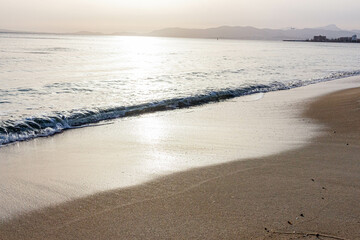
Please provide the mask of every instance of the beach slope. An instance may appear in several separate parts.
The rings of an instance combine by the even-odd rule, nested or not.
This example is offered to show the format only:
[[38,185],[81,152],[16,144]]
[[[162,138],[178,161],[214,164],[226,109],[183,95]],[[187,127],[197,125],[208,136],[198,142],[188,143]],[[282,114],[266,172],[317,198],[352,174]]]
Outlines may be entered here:
[[360,239],[360,117],[360,88],[355,88],[336,92],[317,98],[308,105],[303,117],[312,119],[326,126],[319,137],[314,138],[311,143],[301,148],[261,158],[238,161],[203,168],[199,168],[166,176],[138,186],[101,193],[23,215],[0,224],[0,239],[226,239]]

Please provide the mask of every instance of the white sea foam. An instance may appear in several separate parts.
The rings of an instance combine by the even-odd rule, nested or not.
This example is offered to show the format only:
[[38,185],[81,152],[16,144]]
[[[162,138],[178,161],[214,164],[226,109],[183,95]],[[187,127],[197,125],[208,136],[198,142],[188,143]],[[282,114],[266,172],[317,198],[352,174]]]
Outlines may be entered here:
[[285,84],[277,82],[269,85],[258,85],[235,89],[228,89],[217,91],[211,91],[205,94],[198,95],[181,98],[168,99],[160,101],[141,104],[140,105],[124,106],[100,109],[100,108],[90,110],[86,109],[61,113],[57,113],[56,115],[33,117],[20,120],[9,120],[0,122],[0,146],[13,142],[27,140],[38,137],[50,136],[68,129],[84,126],[102,121],[116,118],[133,116],[153,112],[170,110],[196,106],[209,103],[252,94],[256,94],[289,89],[304,86],[315,83],[332,80],[355,75],[360,75],[360,70],[353,72],[344,72],[332,75],[323,79],[319,79],[308,81],[296,81],[289,84]]

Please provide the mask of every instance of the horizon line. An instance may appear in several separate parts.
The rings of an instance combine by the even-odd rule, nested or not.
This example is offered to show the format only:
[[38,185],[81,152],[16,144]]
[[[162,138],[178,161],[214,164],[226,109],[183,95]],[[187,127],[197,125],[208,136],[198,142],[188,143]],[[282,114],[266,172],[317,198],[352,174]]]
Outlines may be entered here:
[[[234,28],[238,27],[245,28],[253,28],[261,30],[282,30],[280,31],[296,30],[317,29],[322,30],[338,32],[338,31],[355,32],[353,33],[360,32],[360,30],[354,29],[351,30],[339,28],[336,24],[328,24],[328,25],[317,27],[310,27],[298,28],[294,27],[274,28],[264,28],[247,25],[223,25],[211,27],[203,28],[197,28],[175,27],[168,27],[156,29],[149,31],[144,32],[128,31],[116,31],[109,33],[99,31],[85,30],[80,30],[72,32],[40,31],[20,30],[16,30],[5,28],[0,28],[0,33],[8,33],[29,34],[46,34],[69,35],[95,35],[114,36],[118,35],[129,36],[147,36],[153,32],[171,29],[197,30],[203,30],[216,29],[226,27]],[[334,27],[338,30],[323,29],[327,27]]]

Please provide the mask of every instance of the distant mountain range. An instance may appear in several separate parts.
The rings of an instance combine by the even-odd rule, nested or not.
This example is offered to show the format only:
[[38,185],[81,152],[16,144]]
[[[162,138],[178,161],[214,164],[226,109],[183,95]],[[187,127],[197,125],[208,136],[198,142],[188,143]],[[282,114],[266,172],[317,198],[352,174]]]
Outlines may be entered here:
[[336,38],[348,36],[351,36],[360,32],[356,30],[352,31],[348,31],[340,29],[335,25],[331,25],[323,27],[315,28],[294,29],[296,28],[282,29],[261,29],[253,27],[228,26],[224,26],[215,28],[201,29],[168,28],[151,32],[149,35],[153,36],[172,37],[195,38],[214,38],[233,39],[256,40],[277,40],[292,39],[296,40],[309,39],[316,35],[324,35],[330,38]]
[[[143,34],[124,32],[120,32],[109,34],[105,34],[98,32],[93,32],[83,31],[72,33],[68,33],[68,35],[107,35],[130,36],[146,36],[167,37],[190,38],[234,39],[253,40],[283,40],[287,39],[300,40],[310,39],[317,35],[324,35],[328,38],[336,38],[350,36],[356,34],[360,34],[360,30],[342,30],[334,24],[322,27],[298,29],[294,28],[280,29],[270,29],[264,28],[262,29],[248,26],[244,27],[240,26],[223,26],[214,28],[200,29],[174,28],[167,28]],[[0,32],[17,33],[27,33],[25,32],[13,31],[9,30],[0,30]]]

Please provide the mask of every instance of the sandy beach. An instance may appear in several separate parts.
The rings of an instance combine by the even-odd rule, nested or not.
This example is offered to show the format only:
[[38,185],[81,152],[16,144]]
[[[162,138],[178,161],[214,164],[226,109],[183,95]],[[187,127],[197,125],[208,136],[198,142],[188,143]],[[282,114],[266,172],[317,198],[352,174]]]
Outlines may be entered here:
[[[257,98],[239,98],[233,101],[223,102],[186,110],[189,114],[179,120],[177,129],[163,126],[173,126],[163,121],[159,123],[159,129],[167,129],[168,138],[162,135],[149,139],[154,145],[144,143],[147,135],[140,131],[139,136],[129,135],[137,127],[122,129],[118,132],[104,132],[108,142],[91,145],[98,131],[106,131],[106,126],[70,131],[54,137],[21,143],[0,149],[3,169],[0,179],[14,189],[1,189],[2,203],[4,216],[0,225],[0,239],[323,239],[360,239],[360,123],[360,87],[358,76],[285,91],[266,94]],[[69,159],[70,163],[75,155],[77,160],[74,168],[84,166],[90,162],[99,167],[102,174],[83,168],[86,174],[82,175],[60,162],[59,159]],[[42,183],[52,191],[34,190],[46,177],[41,169],[50,176],[57,176],[58,181]],[[173,124],[178,117],[176,111],[160,116],[156,115],[143,118],[170,119]],[[176,161],[187,158],[192,161],[199,158],[199,164]],[[120,152],[125,154],[127,161],[116,162]],[[139,167],[145,163],[135,161],[143,158],[148,159],[146,169]],[[225,128],[218,132],[212,131],[222,122]],[[126,170],[122,177],[116,177],[121,166]],[[198,114],[204,117],[196,122],[191,114]],[[98,152],[98,154],[82,155],[83,152]],[[26,181],[33,183],[26,191]],[[234,105],[240,106],[236,111],[231,111]],[[122,139],[122,146],[113,139]],[[22,176],[25,185],[18,185]],[[168,156],[173,156],[173,161],[166,161]],[[206,115],[220,109],[218,114]],[[69,182],[58,183],[67,177]],[[258,129],[262,134],[256,134],[254,129]],[[52,158],[51,163],[43,163]],[[100,163],[97,159],[106,159]],[[162,159],[157,162],[150,159]],[[120,132],[126,137],[119,137]],[[63,169],[60,174],[57,168]]]

